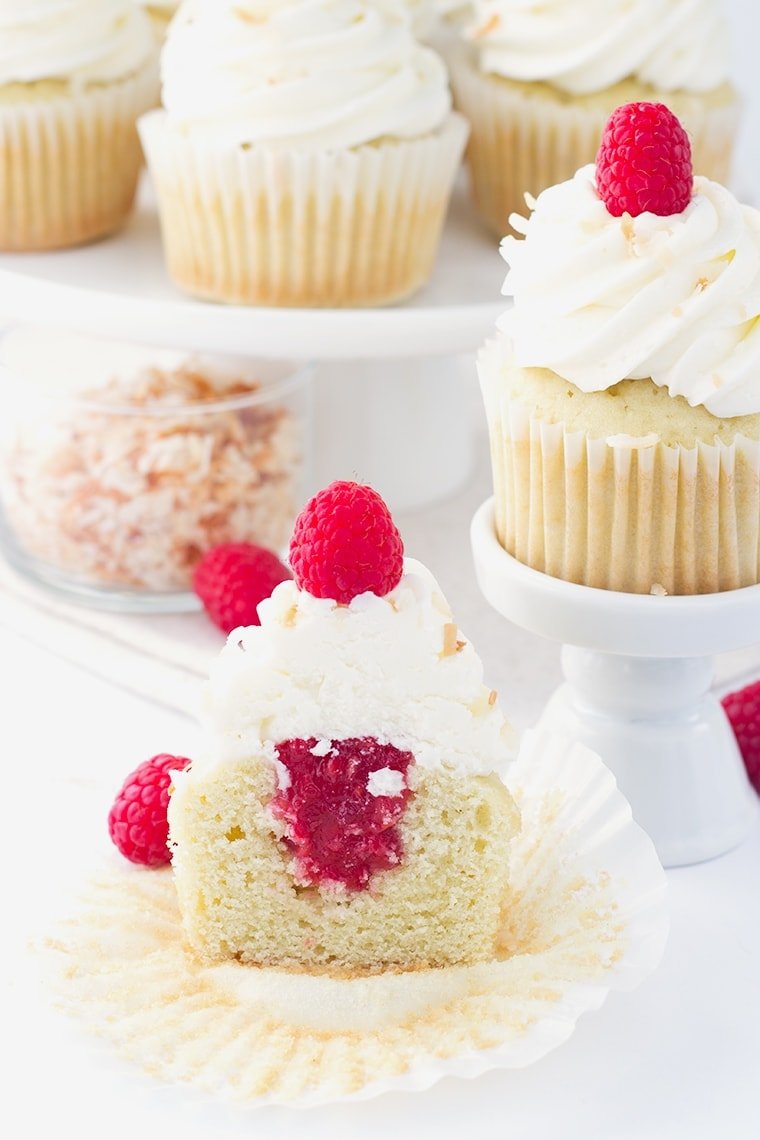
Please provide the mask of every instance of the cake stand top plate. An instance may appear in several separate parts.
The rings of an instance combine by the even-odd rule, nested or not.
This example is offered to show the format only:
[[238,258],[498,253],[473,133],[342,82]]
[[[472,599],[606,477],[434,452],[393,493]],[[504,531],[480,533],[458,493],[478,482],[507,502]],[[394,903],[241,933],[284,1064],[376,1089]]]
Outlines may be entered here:
[[662,658],[706,657],[760,643],[760,585],[715,594],[665,597],[622,593],[565,582],[529,568],[510,556],[500,545],[495,532],[493,500],[486,501],[477,512],[472,522],[471,537],[478,582],[487,600],[501,615],[535,634],[575,646],[624,656]]
[[172,286],[164,266],[158,220],[149,184],[145,178],[134,215],[126,230],[112,238],[80,249],[52,253],[0,255],[0,319],[6,322],[45,323],[77,332],[189,350],[316,360],[405,358],[462,353],[475,350],[489,334],[504,303],[499,296],[506,269],[498,254],[497,243],[479,226],[461,183],[456,189],[431,284],[404,305],[379,309],[326,310],[259,308],[212,304],[187,298]]

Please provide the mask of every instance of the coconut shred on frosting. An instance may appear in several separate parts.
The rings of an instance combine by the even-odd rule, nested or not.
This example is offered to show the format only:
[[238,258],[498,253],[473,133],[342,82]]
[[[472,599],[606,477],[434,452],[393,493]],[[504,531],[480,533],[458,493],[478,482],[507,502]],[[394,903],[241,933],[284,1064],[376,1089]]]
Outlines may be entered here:
[[222,758],[265,752],[275,759],[274,746],[282,740],[314,738],[329,750],[329,740],[369,736],[414,754],[417,764],[475,774],[501,770],[510,755],[511,732],[491,692],[483,685],[483,666],[475,651],[453,623],[451,612],[434,578],[420,563],[406,558],[401,583],[384,598],[365,592],[346,606],[313,597],[290,581],[281,584],[259,608],[260,626],[234,630],[212,671],[208,692],[208,722]]
[[572,95],[590,94],[632,78],[663,91],[709,91],[728,81],[730,68],[729,28],[719,0],[475,0],[476,19],[469,33],[479,49],[482,70],[518,81],[544,81]]
[[587,166],[572,179],[541,193],[527,221],[514,215],[510,222],[525,238],[506,237],[501,251],[509,266],[503,292],[515,303],[498,321],[499,328],[510,339],[516,365],[550,369],[585,392],[604,391],[625,379],[648,379],[694,406],[702,405],[715,416],[727,418],[760,413],[760,211],[741,204],[726,188],[705,178],[695,177],[692,201],[682,213],[664,217],[647,212],[637,216],[612,217],[597,192],[594,166]]
[[234,145],[257,144],[314,149],[350,148],[384,138],[421,137],[439,128],[450,112],[451,103],[445,66],[438,56],[415,40],[407,13],[398,4],[354,0],[216,0],[187,0],[172,23],[162,59],[163,101],[171,123],[185,130],[208,131],[217,143]]
[[129,0],[0,0],[0,84],[31,83],[47,80],[66,80],[85,84],[118,80],[138,72],[156,53],[149,19]]

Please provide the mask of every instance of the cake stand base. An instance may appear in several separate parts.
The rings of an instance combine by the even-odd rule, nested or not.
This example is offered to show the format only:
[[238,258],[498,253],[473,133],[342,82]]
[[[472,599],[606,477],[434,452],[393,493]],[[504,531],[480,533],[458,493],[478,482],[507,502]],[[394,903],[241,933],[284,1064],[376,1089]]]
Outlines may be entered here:
[[741,843],[748,833],[756,813],[755,799],[732,731],[720,703],[711,690],[714,654],[760,643],[760,586],[704,596],[662,597],[599,590],[560,581],[522,565],[504,551],[496,537],[490,500],[476,513],[471,531],[478,580],[485,597],[499,613],[534,633],[564,642],[562,658],[566,681],[549,701],[540,724],[582,741],[598,753],[613,772],[640,825],[649,833],[665,866],[689,865],[721,855]]

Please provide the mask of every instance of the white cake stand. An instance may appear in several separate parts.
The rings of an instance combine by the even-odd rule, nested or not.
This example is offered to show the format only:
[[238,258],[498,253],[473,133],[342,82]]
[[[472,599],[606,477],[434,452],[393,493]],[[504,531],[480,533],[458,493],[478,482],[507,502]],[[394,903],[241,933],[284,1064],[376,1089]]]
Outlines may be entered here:
[[145,179],[133,219],[123,232],[108,240],[77,250],[33,255],[0,255],[0,320],[6,323],[44,324],[79,333],[191,351],[317,362],[315,485],[340,477],[357,477],[378,486],[395,509],[409,509],[446,496],[461,486],[471,471],[480,411],[472,355],[491,331],[504,302],[499,299],[504,270],[495,241],[479,226],[461,185],[455,191],[434,276],[427,288],[404,305],[382,309],[352,310],[273,309],[215,305],[186,298],[173,287],[164,268],[158,220],[149,184]]
[[492,501],[487,501],[474,516],[471,535],[478,581],[486,598],[499,613],[532,633],[563,642],[562,661],[566,682],[551,698],[541,719],[542,726],[562,732],[591,746],[614,772],[639,824],[650,834],[665,866],[687,865],[713,858],[737,846],[746,837],[755,814],[754,798],[731,727],[712,688],[714,654],[760,643],[760,586],[704,596],[672,597],[626,594],[567,583],[527,568],[504,551],[495,534]]

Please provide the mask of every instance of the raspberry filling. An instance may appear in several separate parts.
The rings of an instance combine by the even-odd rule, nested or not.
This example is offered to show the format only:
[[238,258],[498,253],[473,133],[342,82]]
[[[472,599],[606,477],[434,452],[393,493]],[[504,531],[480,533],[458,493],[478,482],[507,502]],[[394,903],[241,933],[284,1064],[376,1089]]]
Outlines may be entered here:
[[317,739],[296,739],[277,744],[278,759],[287,769],[290,779],[289,787],[280,789],[269,805],[275,818],[285,824],[287,829],[283,842],[294,853],[299,879],[307,885],[340,884],[351,890],[366,889],[373,874],[398,866],[403,858],[403,845],[397,826],[412,794],[405,780],[414,755],[368,737],[318,743]]

